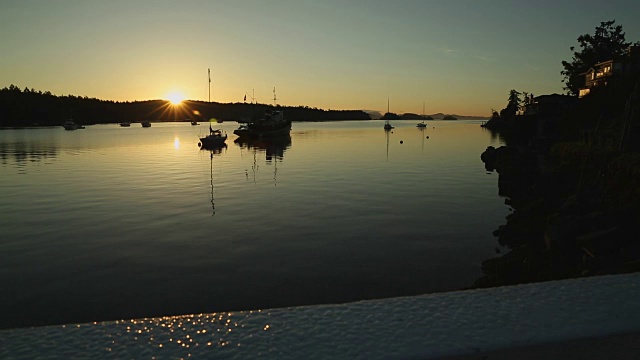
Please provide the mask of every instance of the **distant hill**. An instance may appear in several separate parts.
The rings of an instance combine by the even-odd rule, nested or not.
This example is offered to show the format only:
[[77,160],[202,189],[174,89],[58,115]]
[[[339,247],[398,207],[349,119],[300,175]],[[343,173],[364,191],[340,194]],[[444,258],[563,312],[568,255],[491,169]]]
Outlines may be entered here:
[[438,113],[436,114],[429,115],[435,119],[440,120],[444,119],[445,116],[451,116],[457,119],[470,120],[486,120],[490,118],[489,116],[471,116],[467,115],[449,114]]
[[363,112],[368,113],[371,118],[371,119],[376,120],[381,118],[383,114],[378,111],[374,110],[362,110]]
[[406,120],[434,120],[432,117],[428,116],[424,116],[413,113],[406,113],[402,115],[401,114],[401,119]]
[[[400,119],[413,120],[443,120],[446,115],[452,116],[457,119],[466,120],[487,120],[491,117],[487,116],[474,116],[466,115],[450,114],[438,113],[424,116],[412,113],[407,113],[400,115]],[[374,110],[361,110],[368,114],[373,119],[386,119],[381,112]],[[392,119],[396,119],[395,117]]]

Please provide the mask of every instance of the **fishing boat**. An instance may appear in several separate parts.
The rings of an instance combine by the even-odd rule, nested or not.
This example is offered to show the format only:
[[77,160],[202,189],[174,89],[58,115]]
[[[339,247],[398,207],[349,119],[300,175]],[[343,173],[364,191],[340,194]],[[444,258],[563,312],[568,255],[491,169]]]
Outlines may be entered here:
[[209,135],[200,138],[200,147],[206,149],[216,148],[217,147],[224,146],[227,138],[227,134],[220,129],[213,129],[210,123],[209,128]]
[[[260,139],[265,138],[277,138],[289,136],[291,128],[291,121],[285,119],[282,110],[277,110],[267,109],[263,118],[261,118],[247,122],[234,131],[235,134],[242,138],[256,138]],[[276,90],[274,86],[273,93],[274,108],[277,106]]]
[[146,128],[151,127],[151,123],[148,121],[141,121],[141,126]]
[[280,137],[289,135],[291,128],[291,121],[285,119],[282,111],[277,111],[267,110],[263,118],[248,122],[237,129],[233,132],[240,137],[257,138],[261,138]]

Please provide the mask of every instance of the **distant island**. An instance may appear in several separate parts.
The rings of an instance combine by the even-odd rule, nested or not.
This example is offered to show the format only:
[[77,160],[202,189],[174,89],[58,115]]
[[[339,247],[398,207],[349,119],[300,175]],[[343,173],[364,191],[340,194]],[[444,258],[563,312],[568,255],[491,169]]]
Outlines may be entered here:
[[400,116],[394,113],[387,112],[379,119],[384,120],[400,120],[401,118]]
[[412,113],[406,113],[402,115],[401,114],[401,119],[406,120],[433,120],[433,117],[429,116],[425,116]]
[[491,117],[487,116],[473,116],[467,115],[449,114],[439,113],[428,115],[420,115],[413,113],[407,113],[400,115],[393,113],[385,113],[384,115],[377,111],[373,110],[362,110],[365,112],[373,119],[390,120],[455,120],[459,119],[472,120],[487,120]]
[[44,92],[27,88],[23,90],[13,84],[0,90],[0,127],[54,126],[61,125],[68,119],[73,119],[76,123],[85,125],[109,123],[151,121],[158,122],[169,122],[197,120],[204,121],[211,119],[226,121],[249,121],[261,116],[269,109],[276,109],[284,111],[286,117],[293,121],[329,121],[352,120],[371,120],[370,115],[360,110],[326,110],[304,106],[276,106],[265,104],[237,103],[223,103],[187,100],[179,105],[172,105],[166,100],[156,100],[121,102],[69,95],[57,96],[48,91]]

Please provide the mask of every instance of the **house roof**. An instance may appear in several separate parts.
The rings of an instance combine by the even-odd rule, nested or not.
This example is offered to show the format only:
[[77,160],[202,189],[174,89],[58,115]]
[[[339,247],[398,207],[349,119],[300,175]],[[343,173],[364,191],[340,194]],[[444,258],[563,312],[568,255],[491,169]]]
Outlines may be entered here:
[[564,95],[555,93],[553,94],[542,95],[535,97],[536,102],[539,103],[559,103],[573,101],[576,99],[575,96],[568,95]]
[[608,60],[606,61],[605,61],[595,64],[594,67],[602,66],[603,65],[612,64],[613,62],[613,60]]
[[593,68],[589,68],[586,72],[578,74],[581,75],[586,75],[592,72],[595,72],[595,69]]

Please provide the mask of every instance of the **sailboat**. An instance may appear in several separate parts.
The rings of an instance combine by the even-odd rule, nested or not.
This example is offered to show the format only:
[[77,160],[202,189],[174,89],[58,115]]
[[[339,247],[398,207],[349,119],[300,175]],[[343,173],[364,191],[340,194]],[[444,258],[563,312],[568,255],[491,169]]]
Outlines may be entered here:
[[[212,149],[219,148],[225,146],[225,142],[227,138],[227,134],[223,130],[219,129],[213,129],[209,121],[209,135],[200,138],[200,147],[206,149]],[[208,100],[210,104],[210,86],[211,82],[210,73],[210,69],[208,69],[209,96]]]
[[[390,124],[389,120],[386,120],[384,125],[384,129],[388,131],[389,130],[393,129],[394,127]],[[387,113],[384,115],[388,115],[390,114],[389,109],[389,97],[388,99],[388,106]]]
[[[417,124],[416,127],[421,128],[426,128],[427,126],[424,121],[423,119],[423,121]],[[424,111],[424,101],[423,104],[423,109],[421,117],[424,119],[425,118]]]
[[205,149],[209,149],[226,146],[225,142],[227,138],[227,134],[220,129],[214,129],[211,127],[211,123],[209,123],[209,135],[200,138],[200,144],[201,148]]

